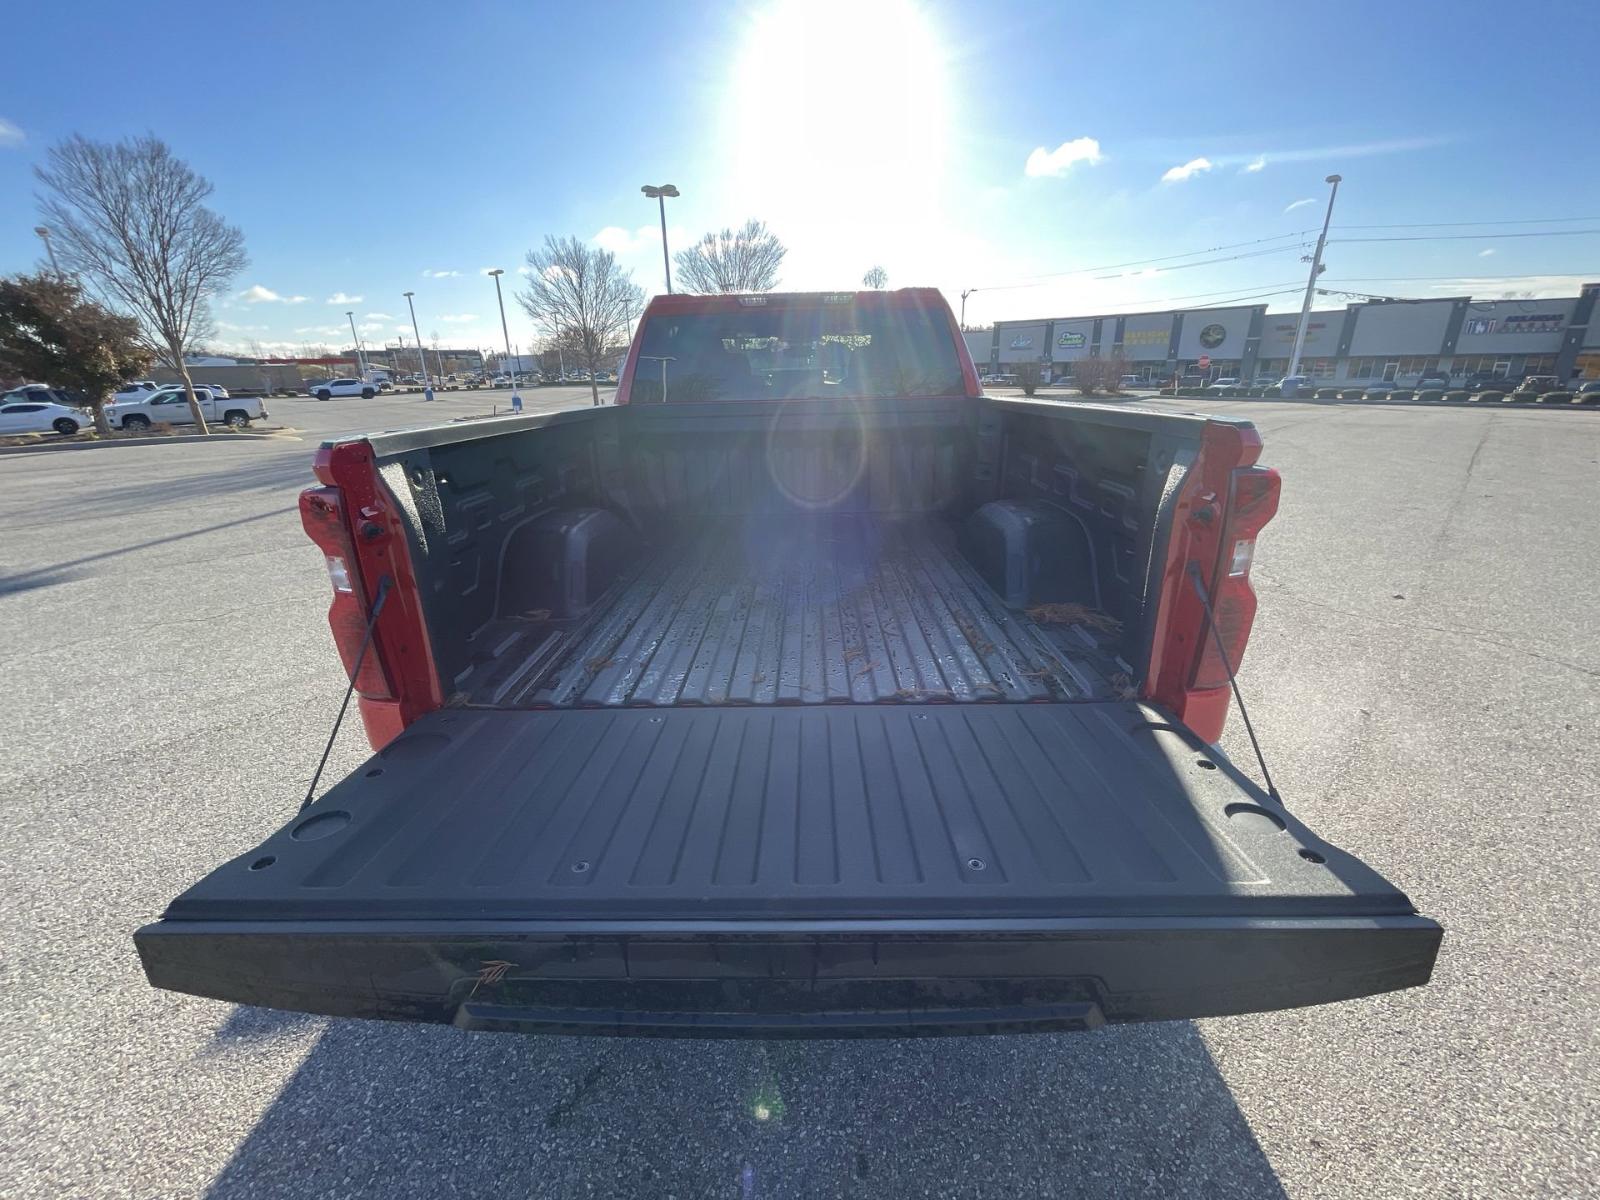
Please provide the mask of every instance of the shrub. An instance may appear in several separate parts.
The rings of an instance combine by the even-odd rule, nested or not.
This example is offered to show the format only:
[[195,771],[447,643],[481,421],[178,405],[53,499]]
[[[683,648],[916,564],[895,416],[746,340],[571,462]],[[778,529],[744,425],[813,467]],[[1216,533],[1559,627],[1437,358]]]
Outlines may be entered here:
[[1415,393],[1415,399],[1421,402],[1438,402],[1444,399],[1445,394],[1443,390],[1439,389],[1424,389]]
[[1537,402],[1548,404],[1561,404],[1577,402],[1577,399],[1572,392],[1564,390],[1547,392],[1538,396]]
[[1469,401],[1473,396],[1465,390],[1457,389],[1455,390],[1448,390],[1443,393],[1442,399],[1447,402],[1457,403]]
[[1320,400],[1335,400],[1339,398],[1339,389],[1335,388],[1317,388],[1314,393],[1314,398]]
[[1413,390],[1409,389],[1399,389],[1391,392],[1388,398],[1393,401],[1409,402],[1413,400],[1415,394]]
[[1365,398],[1367,391],[1363,388],[1346,388],[1339,391],[1339,398],[1343,400],[1360,400]]
[[1042,372],[1041,365],[1037,362],[1025,362],[1016,364],[1016,372],[1019,384],[1026,397],[1034,397],[1042,380]]
[[1469,400],[1473,402],[1494,403],[1502,401],[1507,398],[1504,392],[1496,390],[1486,390],[1469,396]]
[[1271,385],[1262,389],[1262,394],[1263,398],[1282,398],[1282,388],[1276,385]]

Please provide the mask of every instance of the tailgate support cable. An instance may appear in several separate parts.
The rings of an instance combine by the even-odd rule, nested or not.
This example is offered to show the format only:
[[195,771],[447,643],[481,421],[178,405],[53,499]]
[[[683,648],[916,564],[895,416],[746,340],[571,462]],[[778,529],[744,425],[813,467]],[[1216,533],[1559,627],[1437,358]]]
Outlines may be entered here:
[[1209,628],[1227,675],[1234,699],[1238,706],[1263,777],[1268,795],[1282,806],[1283,802],[1272,781],[1268,768],[1236,679],[1235,670],[1218,631],[1210,596],[1203,582],[1198,564],[1191,560],[1188,565],[1188,573],[1206,612]]
[[387,575],[380,580],[375,600],[358,654],[351,672],[348,686],[320,760],[307,791],[298,811],[303,811],[312,804],[317,784],[324,769],[344,717],[367,652],[370,646],[376,623],[388,595],[392,581]]

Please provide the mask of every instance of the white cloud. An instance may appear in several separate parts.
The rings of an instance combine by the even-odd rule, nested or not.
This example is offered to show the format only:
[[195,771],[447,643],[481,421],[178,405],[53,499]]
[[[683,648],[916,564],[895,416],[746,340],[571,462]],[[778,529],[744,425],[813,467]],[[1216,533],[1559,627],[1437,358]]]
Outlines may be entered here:
[[285,296],[275,292],[259,284],[255,284],[241,293],[240,297],[248,303],[253,304],[266,302],[292,304],[298,304],[305,303],[308,298],[302,295]]
[[1213,170],[1213,163],[1205,157],[1196,157],[1181,165],[1170,168],[1161,177],[1162,183],[1170,183],[1186,181],[1196,175]]
[[215,322],[217,329],[221,331],[235,333],[256,332],[265,331],[268,327],[264,325],[244,325],[221,321]]
[[525,265],[517,268],[517,272],[519,275],[528,276],[533,273],[532,268]]
[[380,322],[362,322],[357,327],[359,332],[369,334],[382,332],[385,326]]
[[1064,174],[1076,163],[1084,162],[1091,166],[1100,162],[1102,158],[1100,144],[1096,139],[1086,136],[1064,142],[1053,151],[1047,151],[1043,146],[1037,147],[1030,153],[1025,163],[1024,172],[1027,177],[1058,177]]
[[306,335],[314,334],[325,337],[333,337],[338,336],[344,332],[344,326],[308,326],[306,327],[298,327],[292,331],[297,334]]
[[1315,198],[1302,198],[1294,201],[1287,205],[1283,211],[1287,213],[1306,206],[1314,205],[1316,202]]
[[1494,248],[1487,248],[1480,251],[1478,257],[1488,257],[1493,256],[1496,252]]
[[1267,162],[1267,158],[1265,154],[1259,155],[1241,168],[1241,173],[1257,173],[1263,170]]
[[350,295],[341,291],[335,293],[327,298],[326,303],[330,305],[347,304],[358,304],[362,302],[364,298],[362,295]]
[[0,148],[13,148],[21,145],[27,139],[24,131],[14,123],[4,118],[0,118]]
[[369,312],[364,315],[369,320],[395,320],[396,318],[391,314],[380,312]]
[[456,270],[446,270],[426,269],[422,272],[422,276],[426,278],[436,278],[459,277],[462,273]]
[[479,319],[478,314],[464,313],[457,314],[441,314],[438,319],[443,322],[455,324],[460,324],[473,322]]

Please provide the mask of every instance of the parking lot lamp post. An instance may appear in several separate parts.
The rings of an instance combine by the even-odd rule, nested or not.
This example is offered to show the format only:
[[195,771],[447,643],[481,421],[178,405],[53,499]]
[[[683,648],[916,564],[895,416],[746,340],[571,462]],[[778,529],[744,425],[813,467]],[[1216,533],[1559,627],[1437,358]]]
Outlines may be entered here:
[[434,395],[429,374],[427,370],[423,345],[414,309],[414,292],[408,291],[403,294],[408,301],[408,307],[413,324],[413,328],[417,341],[418,353],[424,381],[424,399],[429,402],[433,401]]
[[352,333],[359,374],[363,383],[367,382],[367,372],[362,353],[361,343],[353,321],[353,311],[346,311]]
[[511,347],[504,308],[500,277],[504,273],[503,269],[495,268],[487,272],[494,278],[496,289],[506,353],[511,372],[512,390],[512,411],[517,412],[522,411],[522,402],[518,389],[516,364],[511,358]]
[[40,225],[35,227],[34,232],[40,237],[44,244],[55,275],[61,279],[65,278],[61,270],[50,239],[50,231],[48,227]]
[[1301,358],[1307,333],[1310,311],[1317,279],[1322,269],[1321,260],[1338,186],[1342,179],[1341,175],[1333,174],[1326,177],[1325,182],[1331,185],[1331,189],[1323,226],[1316,245],[1288,369],[1288,377],[1298,376]]
[[672,294],[670,270],[670,260],[668,254],[667,230],[664,207],[665,198],[677,198],[680,194],[673,184],[658,186],[645,185],[641,189],[642,193],[650,198],[657,198],[660,210],[660,215],[664,269],[667,294]]

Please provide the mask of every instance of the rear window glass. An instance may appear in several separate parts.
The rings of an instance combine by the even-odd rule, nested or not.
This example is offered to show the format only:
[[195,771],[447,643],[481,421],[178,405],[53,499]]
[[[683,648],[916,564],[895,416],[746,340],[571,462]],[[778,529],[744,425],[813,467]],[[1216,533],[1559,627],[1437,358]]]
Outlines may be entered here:
[[630,399],[635,403],[685,403],[718,400],[816,398],[963,394],[964,384],[952,334],[944,313],[909,307],[752,307],[733,312],[658,315],[645,321]]

